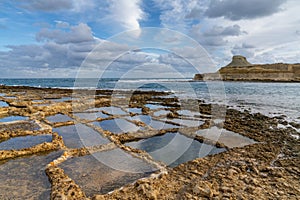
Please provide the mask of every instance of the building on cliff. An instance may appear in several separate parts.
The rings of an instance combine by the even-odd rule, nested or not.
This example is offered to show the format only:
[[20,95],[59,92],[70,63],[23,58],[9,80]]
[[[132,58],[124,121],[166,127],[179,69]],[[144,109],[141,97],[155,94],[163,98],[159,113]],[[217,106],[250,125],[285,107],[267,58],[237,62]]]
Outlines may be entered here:
[[296,64],[277,63],[273,64],[253,64],[249,63],[245,57],[237,55],[239,56],[233,56],[232,62],[227,65],[214,73],[197,74],[194,76],[194,80],[199,81],[213,80],[236,81],[267,81],[296,82],[300,82],[300,63]]

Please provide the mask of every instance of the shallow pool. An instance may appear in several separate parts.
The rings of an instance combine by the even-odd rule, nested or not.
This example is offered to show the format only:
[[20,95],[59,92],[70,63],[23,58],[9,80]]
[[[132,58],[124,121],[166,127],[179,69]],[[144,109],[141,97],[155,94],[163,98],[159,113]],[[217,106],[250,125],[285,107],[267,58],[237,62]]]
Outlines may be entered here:
[[101,110],[106,112],[112,115],[125,115],[129,113],[127,113],[120,108],[119,107],[111,106],[109,107],[102,107]]
[[73,119],[66,115],[62,114],[55,114],[57,115],[50,116],[46,118],[49,122],[54,123],[61,122],[72,121]]
[[113,133],[117,133],[115,134],[129,132],[134,132],[140,129],[141,128],[132,123],[127,121],[128,120],[122,119],[116,118],[118,119],[106,120],[99,122],[93,122],[93,124],[100,127],[104,130],[107,130]]
[[2,101],[0,101],[0,107],[8,107],[9,106],[6,102]]
[[197,131],[197,134],[211,140],[220,142],[230,148],[237,147],[241,147],[252,144],[256,143],[254,140],[231,131],[229,131],[225,129],[221,129],[217,127],[213,127],[209,129],[205,129]]
[[27,148],[40,144],[44,142],[51,142],[52,140],[52,135],[48,134],[46,135],[28,136],[17,137],[13,138],[10,139],[0,143],[0,150],[11,150],[16,149],[16,150],[20,149]]
[[135,142],[132,142],[125,144],[131,147],[143,150],[147,152],[156,160],[164,162],[167,166],[174,167],[182,163],[209,155],[219,153],[226,150],[223,148],[217,148],[214,146],[202,143],[187,137],[178,133],[167,133],[161,136],[157,136]]
[[53,131],[56,132],[63,137],[63,140],[66,146],[70,148],[79,148],[100,145],[109,143],[109,140],[104,137],[99,133],[93,129],[85,125],[81,124],[75,124],[77,125],[61,126],[63,127],[54,128]]
[[10,116],[6,117],[0,118],[0,122],[10,122],[23,120],[27,120],[28,118],[29,117],[19,116]]
[[108,116],[109,115],[104,114],[101,112],[85,112],[87,113],[81,112],[83,113],[75,113],[74,115],[82,119],[93,121],[97,119],[98,118],[107,118]]
[[151,116],[147,115],[137,115],[133,117],[127,117],[129,118],[127,119],[140,121],[148,125],[157,130],[165,129],[178,128],[180,127],[178,126],[161,121],[155,120],[152,119]]
[[154,167],[143,161],[130,155],[119,149],[95,153],[91,155],[81,157],[77,157],[68,160],[59,165],[63,169],[67,175],[71,178],[82,188],[86,195],[90,197],[96,194],[103,194],[111,191],[117,188],[119,188],[140,178],[148,176],[152,172],[156,170]]
[[0,161],[0,199],[41,199],[45,200],[50,199],[51,185],[45,172],[46,165],[61,155],[61,152],[52,152],[52,153],[41,155],[35,155],[28,157],[14,159],[7,161]]

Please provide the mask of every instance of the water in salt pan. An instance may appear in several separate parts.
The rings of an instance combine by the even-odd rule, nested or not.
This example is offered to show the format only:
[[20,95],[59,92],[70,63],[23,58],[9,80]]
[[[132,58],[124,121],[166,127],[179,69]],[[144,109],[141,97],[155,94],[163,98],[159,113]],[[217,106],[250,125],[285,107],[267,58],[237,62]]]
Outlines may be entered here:
[[16,150],[20,149],[27,148],[40,144],[44,142],[51,142],[52,140],[52,135],[48,134],[46,135],[28,136],[17,137],[13,138],[10,139],[0,143],[0,150],[11,150],[16,149]]
[[14,99],[18,97],[15,96],[3,96],[7,99]]
[[122,119],[120,119],[116,118],[118,119],[106,120],[99,122],[93,122],[93,124],[100,127],[104,130],[107,130],[113,133],[117,133],[115,134],[129,132],[134,132],[140,129],[139,128],[139,127],[132,123],[127,121],[128,120]]
[[13,131],[17,129],[33,131],[35,130],[39,130],[40,128],[40,126],[34,122],[32,121],[15,121],[17,122],[4,123],[0,123],[0,131]]
[[129,113],[127,113],[120,108],[119,107],[111,106],[109,107],[103,107],[100,109],[112,115],[125,115]]
[[209,129],[205,129],[197,131],[197,134],[211,140],[220,142],[230,148],[237,147],[241,147],[252,144],[256,143],[254,140],[231,131],[225,130],[227,129],[221,129],[217,127],[213,127]]
[[81,124],[77,124],[75,125],[65,126],[52,129],[55,133],[56,132],[63,137],[63,140],[66,146],[70,148],[80,148],[85,147],[96,146],[109,143],[109,140],[104,137],[99,133],[93,129],[85,125]]
[[180,126],[194,127],[202,125],[204,122],[199,120],[195,120],[181,119],[175,118],[177,119],[168,119],[168,121],[169,121],[182,125]]
[[42,103],[46,100],[39,99],[35,99],[37,100],[32,100],[32,102],[37,103]]
[[142,109],[140,108],[128,108],[127,111],[132,113],[141,114],[142,113]]
[[52,153],[41,155],[35,155],[28,157],[19,158],[6,161],[0,161],[0,189],[1,187],[0,199],[41,199],[45,200],[50,199],[51,185],[45,173],[45,169],[46,165],[61,155],[61,152],[52,152]]
[[154,120],[150,117],[152,116],[144,115],[136,115],[138,116],[130,117],[129,118],[129,119],[134,120],[140,121],[150,126],[155,129],[159,130],[164,129],[179,128],[179,127],[172,124],[166,123],[162,121]]
[[168,133],[161,136],[156,136],[151,138],[145,139],[136,142],[132,142],[125,144],[131,147],[143,150],[147,152],[156,160],[164,162],[167,166],[173,167],[191,160],[213,154],[220,153],[226,150],[223,148],[217,148],[214,146],[202,143],[187,137],[178,133]]
[[196,112],[188,110],[180,110],[179,109],[178,114],[188,116],[192,116],[192,117],[196,115],[199,115],[199,112]]
[[55,114],[57,115],[50,116],[46,118],[49,122],[53,123],[60,122],[72,121],[72,117],[71,119],[69,116],[61,114]]
[[138,179],[148,176],[152,172],[157,170],[154,167],[143,161],[130,155],[119,149],[95,153],[91,155],[80,157],[73,158],[66,161],[59,165],[63,169],[67,175],[71,178],[82,188],[86,195],[90,197],[96,194],[102,194],[107,193],[113,190],[121,187]]
[[27,120],[28,118],[29,117],[19,116],[7,116],[9,117],[0,118],[0,123],[3,122],[10,122],[23,120]]
[[154,111],[154,116],[157,116],[166,115],[171,111],[164,110],[160,110],[155,112]]
[[104,114],[101,112],[87,112],[85,113],[75,113],[74,115],[82,119],[84,119],[92,121],[96,120],[98,118],[106,118],[109,116],[105,114]]
[[9,106],[6,102],[2,101],[0,101],[0,107],[8,107]]
[[53,99],[48,99],[46,100],[50,100],[54,102],[58,102],[56,103],[61,102],[68,101],[72,100],[72,97],[61,97],[63,98]]
[[155,104],[146,104],[144,105],[152,110],[164,108],[166,108],[166,106]]

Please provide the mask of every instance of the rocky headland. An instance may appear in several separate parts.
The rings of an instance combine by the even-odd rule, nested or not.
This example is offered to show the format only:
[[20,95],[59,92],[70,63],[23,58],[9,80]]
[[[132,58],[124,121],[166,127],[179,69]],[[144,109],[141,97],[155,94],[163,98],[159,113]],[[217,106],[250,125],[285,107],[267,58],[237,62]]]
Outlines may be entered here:
[[196,74],[194,77],[194,81],[218,80],[229,81],[255,81],[278,82],[300,82],[300,63],[294,64],[279,63],[271,64],[253,64],[249,63],[245,57],[237,55],[232,57],[232,62],[218,70],[217,72],[213,73]]

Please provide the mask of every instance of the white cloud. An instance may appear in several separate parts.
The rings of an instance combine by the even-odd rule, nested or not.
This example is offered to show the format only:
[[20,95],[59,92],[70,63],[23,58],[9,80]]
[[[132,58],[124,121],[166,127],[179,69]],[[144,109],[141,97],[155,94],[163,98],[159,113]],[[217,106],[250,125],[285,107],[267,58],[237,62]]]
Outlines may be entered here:
[[42,29],[41,31],[37,33],[36,37],[38,41],[48,40],[52,40],[56,42],[57,43],[63,44],[68,43],[75,43],[86,42],[94,40],[91,29],[87,24],[81,23],[79,25],[70,27],[70,31],[68,32],[58,29],[53,30],[46,28]]
[[[30,0],[26,1],[21,0],[21,6],[30,13],[34,11],[55,13],[55,29],[51,25],[52,21],[36,34],[37,44],[6,46],[10,51],[0,51],[0,67],[2,71],[1,76],[8,74],[14,74],[12,70],[26,71],[32,76],[46,70],[51,73],[64,71],[66,76],[72,76],[92,49],[102,42],[106,43],[101,50],[95,50],[86,67],[86,72],[93,75],[92,69],[96,69],[102,62],[115,61],[111,67],[116,71],[125,72],[136,66],[156,66],[173,66],[184,74],[193,68],[183,59],[187,59],[197,66],[205,66],[201,70],[207,69],[209,62],[201,62],[199,50],[185,40],[181,33],[186,33],[202,45],[208,52],[218,67],[225,66],[233,54],[241,54],[248,57],[249,61],[253,63],[274,62],[299,62],[300,52],[300,29],[299,0],[276,0],[274,4],[269,0],[253,8],[247,9],[248,5],[254,2],[238,0],[216,0],[212,1],[206,0],[153,0],[154,4],[152,9],[160,11],[161,26],[177,30],[178,33],[169,34],[169,31],[162,30],[161,33],[153,32],[148,32],[149,41],[147,45],[151,47],[156,41],[160,46],[154,47],[165,49],[171,53],[154,54],[135,51],[129,52],[135,44],[139,46],[137,38],[125,35],[124,40],[109,42],[95,38],[93,31],[100,35],[104,32],[111,33],[132,29],[140,29],[136,35],[148,35],[141,26],[141,21],[146,22],[148,14],[145,5],[142,5],[142,0],[102,0],[98,1],[92,0],[50,0],[44,1]],[[6,18],[0,18],[0,29],[5,28],[9,24]],[[63,21],[65,16],[76,18],[71,22]],[[153,34],[157,34],[153,42],[149,35],[153,36]],[[75,21],[82,21],[77,25],[72,25]],[[96,20],[100,20],[100,24],[95,24]],[[59,17],[62,12],[67,15]],[[240,10],[237,9],[236,5],[240,5]],[[237,2],[234,7],[232,2]],[[27,70],[20,70],[22,67]],[[7,66],[12,66],[11,70]]]
[[143,19],[144,19],[144,13],[140,6],[141,2],[141,0],[111,0],[110,3],[109,9],[111,13],[111,14],[110,18],[116,22],[121,24],[122,27],[126,30],[131,29],[139,29],[140,27],[139,21]]
[[67,10],[77,12],[82,12],[88,9],[92,9],[95,5],[93,0],[42,0],[44,1],[38,0],[23,0],[19,1],[21,7],[27,10],[32,11],[37,11],[52,12],[65,11]]
[[[28,73],[23,73],[24,78],[37,75],[39,71],[41,76],[43,76],[46,69],[50,73],[55,74],[55,72],[68,71],[70,72],[63,74],[56,74],[56,76],[60,76],[73,75],[75,70],[74,69],[79,67],[90,51],[99,43],[99,39],[95,38],[94,37],[89,26],[85,24],[80,24],[75,26],[70,26],[69,28],[59,29],[42,29],[37,35],[37,39],[42,43],[38,44],[18,45],[12,45],[6,46],[10,51],[0,51],[0,58],[4,61],[0,63],[0,67],[2,71],[1,76],[6,76],[10,71],[10,76],[20,76],[20,71],[28,71]],[[11,72],[16,70],[16,73]],[[7,66],[10,66],[10,70]],[[21,67],[24,70],[20,70]]]
[[[234,45],[240,45],[244,43],[250,44],[255,47],[250,49],[244,47],[239,49],[242,51],[247,51],[253,56],[248,59],[255,63],[260,63],[269,62],[269,63],[281,61],[282,62],[299,62],[300,47],[299,38],[296,33],[298,29],[300,22],[300,18],[299,14],[300,6],[299,2],[294,0],[289,0],[283,7],[282,11],[271,16],[266,17],[258,19],[250,20],[243,20],[239,21],[239,25],[249,34],[245,35],[241,35],[240,37],[230,38],[230,43]],[[265,61],[264,62],[263,57],[266,57]]]
[[280,11],[280,7],[284,2],[285,4],[286,0],[250,0],[252,1],[244,0],[211,0],[208,8],[205,13],[205,15],[212,18],[223,17],[227,19],[233,20],[250,19],[258,18],[271,15],[279,11]]
[[170,28],[176,30],[185,32],[189,27],[192,20],[198,19],[199,17],[203,15],[205,7],[206,6],[208,1],[206,0],[202,1],[194,0],[154,0],[155,3],[158,8],[162,10],[162,12],[160,16],[161,23],[163,27]]

